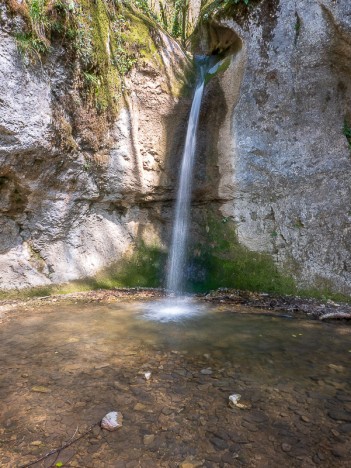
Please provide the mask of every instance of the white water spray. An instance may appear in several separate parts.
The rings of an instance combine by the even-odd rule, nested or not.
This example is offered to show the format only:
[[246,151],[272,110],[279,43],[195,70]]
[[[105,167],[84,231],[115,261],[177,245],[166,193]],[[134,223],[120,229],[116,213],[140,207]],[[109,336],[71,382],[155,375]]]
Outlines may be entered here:
[[192,104],[188,125],[184,150],[182,160],[181,170],[175,210],[175,219],[173,228],[171,248],[169,258],[167,280],[167,289],[178,295],[183,292],[184,284],[184,272],[186,264],[186,251],[190,216],[191,188],[195,156],[197,130],[201,104],[205,82],[205,66],[200,67],[200,79],[196,88]]

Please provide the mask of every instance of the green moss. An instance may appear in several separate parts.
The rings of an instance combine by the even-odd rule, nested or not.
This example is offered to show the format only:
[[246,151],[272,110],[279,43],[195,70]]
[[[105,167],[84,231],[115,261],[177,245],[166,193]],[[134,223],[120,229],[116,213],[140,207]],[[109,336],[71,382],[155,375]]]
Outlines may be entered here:
[[319,300],[323,302],[326,302],[330,300],[337,302],[351,303],[351,299],[349,295],[334,292],[333,290],[328,287],[320,289],[314,288],[307,288],[299,289],[298,294],[299,297],[307,298],[311,298]]
[[202,292],[223,287],[227,287],[245,290],[260,291],[283,294],[296,294],[297,290],[295,283],[292,277],[280,273],[270,255],[251,251],[238,242],[234,223],[228,218],[220,219],[211,213],[207,218],[207,237],[205,241],[194,246],[190,263],[190,286],[193,291]]
[[202,20],[207,21],[213,17],[222,18],[230,17],[236,19],[246,16],[250,8],[256,5],[263,0],[209,0],[202,3],[202,6],[200,16]]
[[163,282],[167,253],[161,248],[157,246],[147,246],[144,242],[140,242],[133,254],[125,256],[121,261],[99,272],[96,276],[70,282],[66,284],[45,286],[21,290],[7,291],[0,291],[0,299],[21,299],[39,297],[100,289],[108,289],[124,287],[160,287]]
[[220,218],[217,214],[208,213],[203,221],[206,226],[206,237],[203,241],[192,246],[190,250],[189,286],[189,290],[196,292],[205,292],[224,287],[252,291],[258,291],[282,295],[293,295],[308,298],[315,298],[323,301],[332,300],[339,302],[351,302],[350,295],[335,292],[333,285],[330,281],[322,277],[315,279],[313,288],[302,288],[297,286],[294,278],[299,278],[300,266],[294,259],[288,259],[284,268],[284,273],[278,270],[271,256],[267,254],[251,251],[239,243],[236,234],[235,225],[230,218]]
[[[207,239],[193,247],[190,259],[190,274],[188,280],[188,290],[194,292],[205,292],[225,287],[253,291],[260,291],[283,295],[297,295],[302,297],[319,299],[323,301],[332,300],[339,302],[351,302],[350,296],[340,293],[335,293],[331,283],[323,278],[318,279],[315,287],[308,289],[298,289],[292,277],[287,274],[283,275],[278,271],[270,255],[250,251],[238,243],[234,224],[227,218],[220,219],[212,214],[207,217]],[[21,290],[5,291],[0,291],[0,299],[16,299],[16,300],[100,289],[108,289],[126,287],[159,287],[164,285],[165,271],[167,256],[166,252],[158,246],[148,246],[142,241],[132,255],[127,256],[119,262],[100,272],[94,277],[78,280],[65,284],[39,287]]]
[[119,97],[121,93],[121,77],[118,69],[113,66],[113,45],[115,34],[113,31],[111,15],[104,0],[97,0],[95,3],[88,0],[80,0],[80,3],[75,14],[79,31],[75,39],[75,47],[78,56],[81,62],[86,84],[98,110],[102,112],[109,110],[113,112],[117,110],[118,106]]
[[127,258],[115,269],[114,274],[109,276],[111,277],[121,285],[128,287],[134,287],[138,286],[147,287],[160,287],[163,283],[165,267],[167,256],[166,252],[158,246],[147,246],[145,243],[141,242],[136,250],[131,257]]
[[221,73],[226,71],[229,67],[231,62],[231,57],[224,58],[226,59],[221,60],[209,69],[205,77],[205,82],[206,84],[214,77]]
[[106,289],[118,287],[160,287],[163,282],[164,273],[167,255],[163,249],[157,246],[147,246],[144,242],[140,242],[137,247],[131,255],[126,255],[122,260],[99,272],[95,277],[77,281],[71,283],[69,287],[77,287],[81,290],[92,289]]
[[137,53],[141,61],[152,63],[156,66],[163,66],[158,50],[152,37],[153,29],[157,26],[152,21],[140,15],[139,15],[130,11],[125,13],[126,18],[130,21],[130,27],[122,35],[125,41],[127,49],[131,52]]

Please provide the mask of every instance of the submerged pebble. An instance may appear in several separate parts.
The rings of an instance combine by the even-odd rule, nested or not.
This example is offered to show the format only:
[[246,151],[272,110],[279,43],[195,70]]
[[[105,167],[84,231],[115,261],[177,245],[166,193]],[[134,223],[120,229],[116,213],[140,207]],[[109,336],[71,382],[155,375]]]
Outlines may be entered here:
[[101,422],[101,427],[109,431],[112,431],[116,430],[122,426],[123,420],[123,415],[119,412],[113,411],[105,415]]
[[43,393],[51,393],[51,390],[48,388],[44,386],[33,386],[31,389],[32,392]]
[[153,434],[146,434],[145,436],[144,434],[143,441],[144,445],[149,445],[153,443],[155,439],[155,435]]
[[284,453],[285,452],[290,452],[292,448],[292,446],[290,444],[286,443],[282,443],[281,447]]
[[251,404],[247,402],[243,403],[239,403],[240,398],[241,400],[241,395],[239,394],[233,394],[229,396],[229,401],[228,405],[232,408],[249,409],[251,409]]
[[241,394],[233,394],[229,396],[229,406],[232,407],[237,407],[238,403],[241,398]]

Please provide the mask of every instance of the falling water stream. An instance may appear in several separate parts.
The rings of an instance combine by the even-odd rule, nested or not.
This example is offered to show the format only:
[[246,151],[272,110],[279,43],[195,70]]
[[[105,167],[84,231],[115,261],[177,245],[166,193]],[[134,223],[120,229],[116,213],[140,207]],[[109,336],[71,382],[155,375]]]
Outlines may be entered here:
[[188,125],[184,150],[183,155],[175,211],[175,216],[169,260],[167,280],[167,289],[179,296],[184,292],[184,272],[186,260],[186,252],[190,215],[191,187],[195,156],[197,130],[201,105],[205,82],[205,74],[207,64],[203,63],[199,67],[200,71],[199,78],[192,104]]

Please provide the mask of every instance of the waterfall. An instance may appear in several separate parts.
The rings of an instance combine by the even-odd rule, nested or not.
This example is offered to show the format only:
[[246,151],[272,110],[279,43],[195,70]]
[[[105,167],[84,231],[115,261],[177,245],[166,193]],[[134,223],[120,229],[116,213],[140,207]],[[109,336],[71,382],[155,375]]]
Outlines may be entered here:
[[200,65],[200,75],[193,100],[187,129],[185,145],[182,159],[180,176],[175,209],[175,218],[173,227],[171,248],[169,256],[167,278],[167,289],[177,294],[182,294],[184,286],[184,272],[186,265],[186,254],[190,215],[191,195],[191,189],[195,156],[197,130],[200,110],[205,82],[205,65]]

